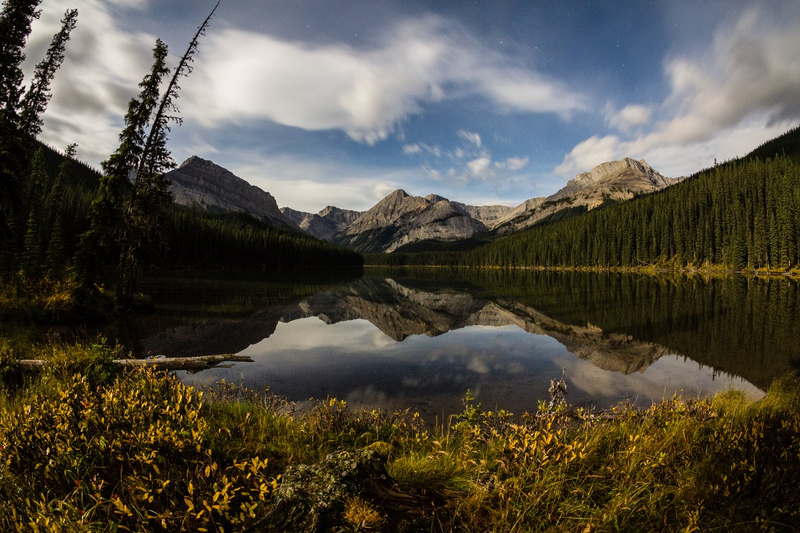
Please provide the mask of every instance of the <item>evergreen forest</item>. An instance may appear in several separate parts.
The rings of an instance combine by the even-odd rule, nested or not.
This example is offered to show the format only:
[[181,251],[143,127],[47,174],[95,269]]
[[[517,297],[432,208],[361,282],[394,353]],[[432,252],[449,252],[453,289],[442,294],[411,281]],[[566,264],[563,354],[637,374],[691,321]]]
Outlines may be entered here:
[[139,93],[129,101],[117,149],[102,164],[100,173],[77,160],[77,145],[69,145],[63,154],[37,141],[43,125],[42,116],[52,95],[50,86],[65,57],[70,34],[77,25],[78,10],[67,10],[59,30],[27,86],[21,70],[32,22],[40,16],[39,0],[6,1],[0,13],[0,32],[4,37],[0,53],[0,274],[0,292],[4,303],[23,301],[41,293],[82,306],[100,294],[111,295],[115,306],[131,306],[145,274],[153,269],[183,267],[295,269],[299,267],[332,268],[360,268],[364,259],[357,253],[335,247],[299,232],[279,230],[242,214],[208,214],[174,205],[165,174],[176,165],[166,145],[171,126],[182,123],[176,103],[180,89],[179,82],[190,74],[194,55],[216,8],[203,21],[174,70],[167,66],[168,48],[159,38],[152,49],[152,67],[139,84]]
[[[275,228],[244,213],[214,213],[171,203],[165,212],[163,252],[151,266],[158,269],[181,268],[295,269],[301,267],[328,268],[361,268],[363,257],[356,252],[335,246],[300,232]],[[75,255],[79,248],[80,237],[91,228],[91,206],[101,179],[100,173],[74,158],[74,152],[63,154],[43,144],[35,142],[30,174],[21,181],[26,192],[29,213],[20,242],[9,242],[3,247],[2,270],[6,275],[18,274],[28,278],[44,276],[57,279],[74,272]]]
[[748,156],[701,171],[683,181],[664,190],[559,222],[538,226],[463,253],[453,252],[402,254],[369,257],[369,264],[416,265],[433,264],[459,266],[648,268],[657,267],[674,269],[719,267],[737,271],[752,269],[785,271],[800,264],[800,164],[796,161],[800,150],[800,128],[795,128],[784,135],[763,145]]

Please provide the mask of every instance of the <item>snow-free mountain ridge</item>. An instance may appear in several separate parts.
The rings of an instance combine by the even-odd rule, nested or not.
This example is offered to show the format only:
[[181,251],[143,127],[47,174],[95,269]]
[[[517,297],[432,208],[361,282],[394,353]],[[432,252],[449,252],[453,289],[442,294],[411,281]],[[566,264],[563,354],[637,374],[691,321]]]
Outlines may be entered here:
[[430,241],[430,248],[436,249],[437,243],[476,239],[486,241],[527,228],[550,219],[562,218],[587,211],[609,203],[625,201],[638,195],[658,191],[680,180],[664,177],[645,162],[626,158],[622,160],[600,164],[589,172],[579,174],[563,188],[550,197],[529,199],[515,208],[503,206],[467,206],[433,194],[423,198],[410,196],[403,190],[395,191],[382,200],[334,238],[334,242],[357,250],[363,253],[391,252],[414,243]]
[[344,230],[362,214],[362,212],[344,209],[332,206],[328,206],[318,213],[308,213],[295,210],[288,207],[284,207],[280,209],[281,213],[288,219],[299,226],[300,229],[317,238],[330,241],[337,234]]
[[365,253],[384,252],[391,252],[404,245],[420,241],[433,240],[441,240],[450,241],[468,239],[479,233],[487,232],[487,228],[482,222],[472,217],[461,205],[439,196],[433,194],[426,197],[409,196],[404,190],[398,189],[382,200],[371,209],[364,213],[342,232],[334,238],[333,242]]
[[486,241],[539,224],[572,216],[607,204],[629,200],[638,195],[656,192],[682,179],[664,177],[643,160],[637,161],[630,158],[604,163],[587,172],[579,174],[553,195],[543,198],[532,198],[515,207],[501,206],[470,206],[433,194],[423,197],[410,195],[402,189],[395,190],[366,212],[360,212],[329,206],[317,213],[306,213],[286,207],[280,209],[272,196],[212,162],[193,156],[166,176],[172,180],[172,191],[177,203],[218,211],[242,211],[275,226],[302,230],[313,236],[365,253],[392,252],[412,244],[427,243],[434,249],[438,243],[465,241]]
[[227,212],[242,212],[273,226],[294,229],[300,228],[282,215],[273,196],[259,188],[236,176],[226,169],[209,161],[193,155],[176,168],[165,175],[171,181],[170,190],[176,203],[210,211]]

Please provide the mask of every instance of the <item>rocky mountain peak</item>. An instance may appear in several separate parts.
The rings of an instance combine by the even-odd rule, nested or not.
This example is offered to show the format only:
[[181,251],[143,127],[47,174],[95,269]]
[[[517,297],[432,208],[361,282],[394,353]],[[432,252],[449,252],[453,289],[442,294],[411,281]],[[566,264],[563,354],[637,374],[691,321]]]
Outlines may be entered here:
[[323,217],[330,216],[334,216],[340,213],[346,211],[334,206],[329,205],[322,209],[318,214]]
[[180,164],[178,168],[182,168],[186,166],[201,165],[215,165],[211,161],[198,157],[200,156],[193,155],[188,158],[182,163]]
[[429,195],[425,197],[425,199],[433,203],[435,203],[441,201],[449,201],[449,200],[441,196],[434,194],[429,194]]
[[454,240],[470,238],[475,234],[486,231],[486,226],[466,212],[462,206],[437,195],[430,195],[426,197],[410,196],[400,188],[383,199],[371,209],[364,213],[332,241],[336,243],[354,248],[365,253],[380,251],[390,252],[403,245],[422,240]]
[[213,211],[227,211],[244,212],[255,218],[274,226],[297,229],[297,226],[282,215],[273,196],[211,161],[193,155],[176,168],[165,175],[171,182],[170,188],[176,203]]
[[330,241],[335,235],[343,230],[358,218],[363,213],[331,206],[327,206],[316,214],[298,211],[287,207],[280,208],[281,213],[287,218],[296,224],[300,229],[317,238]]
[[609,201],[619,202],[629,200],[638,195],[657,191],[677,182],[681,178],[666,178],[654,169],[643,159],[638,161],[627,157],[617,161],[606,162],[596,166],[590,171],[578,174],[556,193],[546,198],[535,198],[527,201],[489,225],[499,236],[512,233],[534,225],[563,210],[569,209],[575,212],[594,209]]
[[410,196],[408,194],[405,190],[401,189],[397,189],[385,197],[384,200],[386,200],[393,199],[393,200],[406,198]]
[[300,226],[302,222],[306,217],[310,216],[310,213],[301,212],[287,207],[279,208],[283,216],[295,224]]
[[638,161],[627,157],[617,161],[606,162],[596,166],[590,171],[578,174],[575,178],[569,181],[566,186],[546,199],[550,201],[555,201],[572,196],[580,192],[584,192],[589,189],[596,190],[601,194],[610,190],[599,190],[602,189],[613,189],[618,192],[627,191],[632,195],[655,191],[672,184],[676,181],[663,176],[654,169],[643,159]]

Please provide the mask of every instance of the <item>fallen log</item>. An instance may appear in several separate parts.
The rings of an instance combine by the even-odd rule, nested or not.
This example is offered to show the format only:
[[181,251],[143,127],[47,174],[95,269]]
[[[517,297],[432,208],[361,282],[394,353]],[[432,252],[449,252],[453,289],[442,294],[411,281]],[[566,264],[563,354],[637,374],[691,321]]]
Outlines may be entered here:
[[[212,355],[189,357],[169,357],[138,359],[116,359],[111,362],[129,368],[146,367],[150,367],[162,370],[200,370],[214,367],[220,363],[229,361],[242,362],[253,362],[253,359],[248,356],[244,356],[235,354],[218,354]],[[44,360],[26,359],[28,360],[18,360],[17,365],[21,368],[31,370],[42,370],[49,362]]]

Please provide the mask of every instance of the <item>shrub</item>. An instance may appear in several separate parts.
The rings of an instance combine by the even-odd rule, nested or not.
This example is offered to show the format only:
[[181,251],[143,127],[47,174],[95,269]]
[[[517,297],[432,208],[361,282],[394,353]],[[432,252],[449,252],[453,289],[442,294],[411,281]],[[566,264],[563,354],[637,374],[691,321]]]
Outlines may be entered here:
[[222,465],[205,446],[208,425],[205,420],[202,394],[166,374],[150,370],[135,370],[105,386],[95,387],[79,373],[62,382],[47,376],[44,384],[0,413],[0,526],[5,530],[60,531],[75,524],[105,524],[108,529],[118,527],[136,530],[227,531],[251,521],[276,484],[265,476],[266,460],[251,456]]

